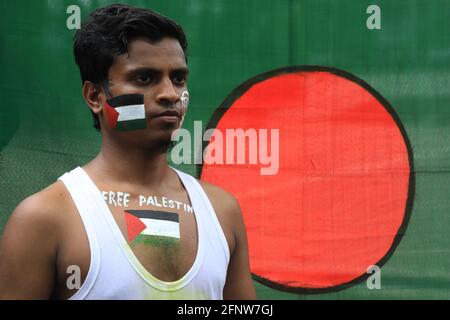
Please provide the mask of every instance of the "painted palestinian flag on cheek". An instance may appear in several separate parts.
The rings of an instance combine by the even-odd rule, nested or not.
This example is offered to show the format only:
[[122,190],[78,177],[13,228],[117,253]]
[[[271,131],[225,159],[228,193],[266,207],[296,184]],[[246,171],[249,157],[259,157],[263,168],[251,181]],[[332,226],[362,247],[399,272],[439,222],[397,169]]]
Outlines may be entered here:
[[141,94],[127,94],[125,95],[121,95],[110,99],[105,102],[105,111],[108,123],[111,128],[120,131],[128,131],[144,129],[146,128],[146,122],[144,100],[144,96]]
[[133,244],[144,243],[152,245],[160,245],[175,244],[179,242],[180,236],[179,215],[176,213],[159,211],[145,210],[127,210],[125,213],[125,220],[127,228],[128,243]]

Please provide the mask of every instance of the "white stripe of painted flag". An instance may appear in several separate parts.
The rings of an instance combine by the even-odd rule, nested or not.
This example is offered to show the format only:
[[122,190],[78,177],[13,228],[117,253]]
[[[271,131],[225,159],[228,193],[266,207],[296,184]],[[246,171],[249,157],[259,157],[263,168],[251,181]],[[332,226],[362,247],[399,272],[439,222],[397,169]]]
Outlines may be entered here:
[[144,104],[140,104],[138,105],[131,105],[123,106],[115,108],[116,110],[119,114],[117,121],[119,122],[135,120],[141,119],[145,119],[145,108]]
[[146,228],[141,234],[153,236],[162,236],[175,238],[180,239],[180,230],[178,222],[171,221],[167,221],[155,219],[149,219],[141,218],[141,220],[146,226]]

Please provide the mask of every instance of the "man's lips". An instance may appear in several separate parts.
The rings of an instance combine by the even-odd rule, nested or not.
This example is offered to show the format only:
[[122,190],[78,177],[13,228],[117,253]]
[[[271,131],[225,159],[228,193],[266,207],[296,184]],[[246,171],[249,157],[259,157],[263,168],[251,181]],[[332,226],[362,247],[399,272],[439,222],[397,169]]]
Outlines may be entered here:
[[159,122],[168,124],[168,123],[172,124],[176,124],[181,122],[182,117],[181,113],[176,110],[167,110],[156,114],[150,115],[149,116],[150,120],[153,120]]
[[174,110],[169,110],[156,114],[150,115],[150,118],[167,117],[177,117],[181,119],[181,115],[178,111]]

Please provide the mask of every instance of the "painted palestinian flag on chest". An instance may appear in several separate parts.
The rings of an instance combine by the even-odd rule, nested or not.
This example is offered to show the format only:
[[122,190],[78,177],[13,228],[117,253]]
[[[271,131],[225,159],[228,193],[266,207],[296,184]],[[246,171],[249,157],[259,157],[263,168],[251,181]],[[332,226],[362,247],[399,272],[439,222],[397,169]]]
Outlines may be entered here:
[[114,129],[120,131],[126,131],[137,130],[146,128],[146,120],[145,113],[144,96],[141,94],[127,94],[125,95],[121,95],[110,99],[105,102],[105,112],[109,126]]
[[177,213],[169,212],[146,210],[127,210],[125,213],[125,221],[127,229],[128,242],[134,244],[141,243],[145,243],[154,245],[178,243],[180,239],[180,233],[179,216]]

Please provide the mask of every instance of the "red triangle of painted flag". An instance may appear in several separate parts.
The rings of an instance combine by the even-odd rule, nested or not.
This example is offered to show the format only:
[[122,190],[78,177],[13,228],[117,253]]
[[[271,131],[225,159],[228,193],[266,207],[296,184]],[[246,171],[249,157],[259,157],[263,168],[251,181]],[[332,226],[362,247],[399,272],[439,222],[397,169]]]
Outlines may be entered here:
[[106,102],[105,101],[104,108],[105,106],[105,111],[108,122],[111,128],[116,128],[117,122],[119,116],[119,112],[114,108]]
[[125,220],[127,228],[128,240],[130,242],[132,242],[142,231],[146,229],[146,225],[137,217],[125,211]]

